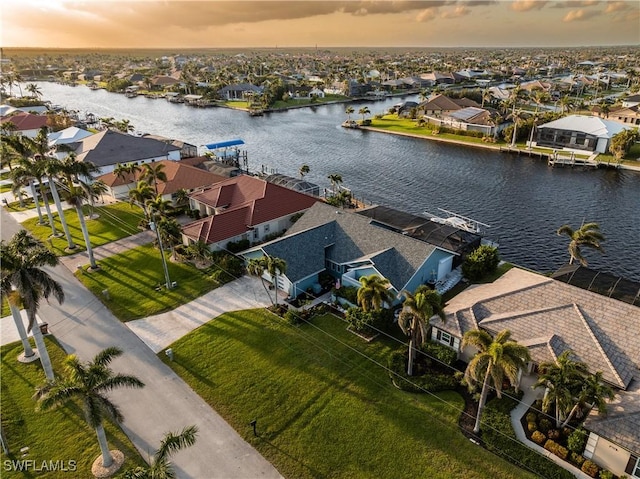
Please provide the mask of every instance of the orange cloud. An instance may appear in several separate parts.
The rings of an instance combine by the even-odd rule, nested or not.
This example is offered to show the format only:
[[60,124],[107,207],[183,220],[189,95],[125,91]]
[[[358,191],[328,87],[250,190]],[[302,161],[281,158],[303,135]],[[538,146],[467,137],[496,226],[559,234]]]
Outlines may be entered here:
[[612,2],[608,4],[605,10],[605,13],[611,13],[619,11],[626,10],[629,8],[629,4],[626,2],[620,1],[616,1],[618,2]]
[[515,0],[510,6],[511,10],[519,12],[530,11],[528,10],[538,9],[538,10],[544,7],[548,2],[544,0]]
[[568,23],[574,21],[582,21],[601,14],[597,11],[588,11],[581,9],[578,10],[573,10],[569,12],[565,16],[562,21]]
[[441,17],[446,19],[451,18],[456,18],[461,17],[467,15],[471,13],[470,9],[463,5],[459,5],[455,9],[451,11],[447,11],[442,13]]
[[434,8],[427,8],[423,10],[417,14],[416,19],[419,22],[427,22],[433,20],[437,17],[438,13],[438,8],[436,7]]
[[568,0],[566,1],[561,1],[557,2],[552,6],[555,8],[577,8],[594,6],[599,4],[601,0]]

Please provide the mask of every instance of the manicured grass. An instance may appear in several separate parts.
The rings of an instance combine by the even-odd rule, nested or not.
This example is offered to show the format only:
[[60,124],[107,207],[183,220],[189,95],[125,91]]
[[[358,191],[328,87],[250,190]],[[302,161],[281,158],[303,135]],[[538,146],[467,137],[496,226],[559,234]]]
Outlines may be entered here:
[[[312,323],[294,327],[264,310],[250,310],[224,314],[173,344],[174,360],[170,363],[162,352],[159,357],[165,361],[248,441],[287,478],[442,478],[526,478],[533,477],[472,443],[459,432],[457,420],[464,403],[456,392],[439,393],[437,397],[406,393],[393,387],[386,371],[360,354],[366,355],[384,365],[397,343],[380,339],[368,344],[346,331],[344,321],[330,315],[315,317]],[[259,437],[254,437],[249,422],[256,419]]]
[[[96,219],[85,219],[93,248],[140,232],[137,226],[143,217],[142,210],[138,207],[132,207],[129,203],[119,202],[104,206],[95,207],[95,213],[101,215]],[[69,229],[74,241],[78,248],[71,252],[65,251],[67,244],[65,235],[49,240],[51,229],[49,225],[38,225],[38,217],[23,221],[22,225],[27,229],[37,238],[50,247],[55,254],[59,256],[74,254],[85,249],[84,241],[77,214],[74,209],[65,210],[65,216]],[[62,227],[59,221],[57,213],[53,213],[57,231],[63,233]],[[84,206],[85,215],[89,214],[89,206]]]
[[[165,280],[160,251],[149,244],[104,259],[99,262],[100,269],[94,271],[86,270],[75,275],[90,290],[123,322],[148,316],[172,309],[188,302],[217,287],[219,283],[211,277],[215,267],[205,270],[199,270],[191,265],[171,262],[169,251],[166,256],[170,279],[177,282],[177,287],[169,290],[163,287],[156,290],[159,284],[164,285]],[[108,298],[102,293],[108,290]]]
[[[32,398],[36,387],[45,382],[45,376],[39,361],[28,364],[18,363],[16,358],[22,350],[21,342],[1,346],[0,372],[2,379],[1,384],[2,426],[11,454],[1,456],[3,466],[1,478],[29,478],[92,477],[91,466],[94,460],[101,454],[95,432],[87,423],[79,403],[72,402],[57,409],[45,412],[35,412],[36,403]],[[120,450],[125,454],[126,460],[122,470],[145,464],[129,440],[119,428],[106,421],[105,427],[110,448]],[[64,461],[65,466],[69,467],[69,461],[76,461],[77,470],[67,472],[42,470],[35,472],[33,468],[29,471],[17,472],[8,470],[5,461],[33,460],[37,466],[41,468],[43,461]],[[66,355],[56,341],[50,338],[44,338],[56,372],[62,371],[62,362]],[[24,447],[29,447],[28,454],[23,457],[19,450]]]
[[240,100],[236,101],[229,100],[229,101],[224,102],[224,105],[231,108],[244,109],[248,109],[249,107],[249,102]]

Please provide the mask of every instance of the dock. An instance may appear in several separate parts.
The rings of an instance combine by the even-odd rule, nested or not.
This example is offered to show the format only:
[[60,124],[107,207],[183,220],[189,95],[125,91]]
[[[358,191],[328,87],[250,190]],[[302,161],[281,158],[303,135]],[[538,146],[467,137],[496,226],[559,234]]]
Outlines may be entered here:
[[597,153],[593,154],[587,158],[576,157],[575,152],[563,151],[562,152],[555,150],[550,153],[507,146],[500,146],[499,151],[503,153],[517,154],[518,156],[525,155],[532,157],[536,157],[547,161],[548,166],[554,167],[570,167],[597,168],[601,166],[600,162],[596,161]]

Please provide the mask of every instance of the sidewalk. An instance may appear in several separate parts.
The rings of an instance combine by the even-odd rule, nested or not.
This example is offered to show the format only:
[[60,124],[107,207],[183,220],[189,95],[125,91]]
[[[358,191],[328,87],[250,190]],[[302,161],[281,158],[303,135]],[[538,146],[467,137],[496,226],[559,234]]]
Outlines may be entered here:
[[542,398],[544,393],[541,388],[533,389],[532,386],[536,380],[533,376],[527,375],[522,377],[520,388],[524,391],[524,395],[519,405],[511,411],[511,420],[514,431],[519,441],[529,448],[546,457],[571,473],[577,478],[582,479],[592,479],[587,474],[565,461],[564,461],[549,451],[528,439],[520,421],[522,417],[533,403],[538,399]]

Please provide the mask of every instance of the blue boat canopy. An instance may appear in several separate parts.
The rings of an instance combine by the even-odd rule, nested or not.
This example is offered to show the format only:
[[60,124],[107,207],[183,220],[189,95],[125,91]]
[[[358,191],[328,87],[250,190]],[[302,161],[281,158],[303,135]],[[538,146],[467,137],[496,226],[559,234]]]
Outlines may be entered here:
[[206,149],[212,150],[230,147],[239,145],[243,145],[246,143],[241,139],[231,139],[233,140],[229,140],[205,145]]

